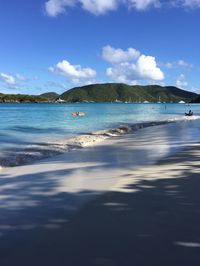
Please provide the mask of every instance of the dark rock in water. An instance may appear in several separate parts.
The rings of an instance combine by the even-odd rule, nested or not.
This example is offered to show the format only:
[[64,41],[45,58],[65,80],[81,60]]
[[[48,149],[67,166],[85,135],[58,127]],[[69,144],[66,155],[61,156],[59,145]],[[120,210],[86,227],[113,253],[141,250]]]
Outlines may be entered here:
[[127,127],[119,127],[117,130],[117,132],[122,133],[127,133],[131,131],[131,128]]

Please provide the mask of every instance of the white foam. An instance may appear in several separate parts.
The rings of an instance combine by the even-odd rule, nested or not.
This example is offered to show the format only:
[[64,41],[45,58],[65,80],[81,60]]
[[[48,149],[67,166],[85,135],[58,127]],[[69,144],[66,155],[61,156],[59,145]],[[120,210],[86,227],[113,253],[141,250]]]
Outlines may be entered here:
[[34,161],[44,159],[50,157],[67,152],[71,150],[92,146],[98,143],[102,142],[107,139],[129,133],[143,128],[181,121],[184,121],[200,119],[200,116],[194,116],[192,117],[184,117],[160,121],[148,122],[134,124],[124,125],[113,129],[103,130],[97,131],[90,134],[80,135],[80,136],[58,142],[53,144],[49,143],[30,145],[26,148],[17,152],[12,153],[4,158],[0,158],[0,169],[3,167],[17,166],[26,164],[31,163]]
[[172,122],[175,121],[175,122],[178,121],[185,121],[192,120],[196,120],[200,119],[200,116],[195,115],[193,116],[185,116],[178,118],[176,118],[168,119],[169,123],[171,120]]

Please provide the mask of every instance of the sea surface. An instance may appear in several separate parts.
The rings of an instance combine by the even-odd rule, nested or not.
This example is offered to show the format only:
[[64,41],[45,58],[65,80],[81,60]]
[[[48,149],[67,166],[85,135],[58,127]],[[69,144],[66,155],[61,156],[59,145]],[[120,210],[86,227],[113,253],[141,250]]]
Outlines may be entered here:
[[[60,144],[65,144],[66,140],[70,139],[76,136],[81,135],[89,134],[96,131],[103,130],[140,123],[156,121],[176,121],[185,119],[184,114],[191,109],[194,113],[196,119],[200,118],[200,104],[194,104],[190,105],[186,104],[153,104],[97,103],[56,104],[28,104],[2,103],[0,106],[0,166],[10,166],[19,165],[38,158],[44,158],[58,153],[65,148]],[[71,116],[72,112],[82,111],[87,114],[83,117],[75,117]]]

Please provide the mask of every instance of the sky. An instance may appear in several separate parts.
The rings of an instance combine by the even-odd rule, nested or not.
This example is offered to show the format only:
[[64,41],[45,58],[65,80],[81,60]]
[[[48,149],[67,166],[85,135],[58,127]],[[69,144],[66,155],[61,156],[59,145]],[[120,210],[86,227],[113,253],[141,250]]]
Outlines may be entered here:
[[144,85],[149,84],[172,85],[184,89],[200,93],[200,33],[199,29],[200,21],[200,0],[72,0],[0,0],[0,92],[7,93],[17,93],[38,94],[49,91],[54,91],[61,93],[71,88],[94,83],[115,82]]

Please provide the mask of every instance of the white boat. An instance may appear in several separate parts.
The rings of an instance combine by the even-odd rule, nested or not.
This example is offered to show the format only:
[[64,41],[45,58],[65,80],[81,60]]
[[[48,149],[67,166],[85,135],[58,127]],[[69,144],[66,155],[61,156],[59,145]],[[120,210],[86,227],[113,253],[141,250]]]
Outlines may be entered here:
[[56,100],[56,103],[64,103],[66,101],[64,100],[63,100],[59,98],[59,99]]
[[156,102],[160,104],[161,102],[160,96],[159,95],[159,100],[160,101]]

